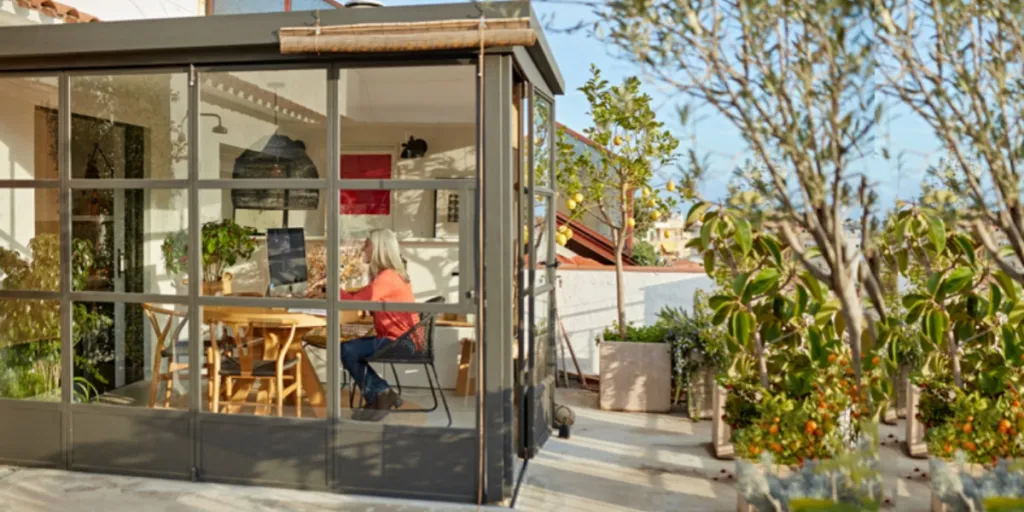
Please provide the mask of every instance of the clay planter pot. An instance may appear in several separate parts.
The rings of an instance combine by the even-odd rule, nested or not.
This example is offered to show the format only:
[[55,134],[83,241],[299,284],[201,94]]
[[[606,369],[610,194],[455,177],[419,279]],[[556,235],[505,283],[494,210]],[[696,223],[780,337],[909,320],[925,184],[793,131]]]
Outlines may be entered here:
[[614,342],[602,341],[599,348],[600,360],[600,406],[602,410],[637,412],[668,412],[671,407],[672,370],[670,345],[665,343]]

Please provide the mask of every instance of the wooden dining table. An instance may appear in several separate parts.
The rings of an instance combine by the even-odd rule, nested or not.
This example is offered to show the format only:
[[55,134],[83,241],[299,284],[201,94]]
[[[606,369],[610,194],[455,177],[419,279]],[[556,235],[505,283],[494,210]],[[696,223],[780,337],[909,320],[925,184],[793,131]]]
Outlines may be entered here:
[[[302,390],[315,417],[320,418],[326,417],[326,392],[305,350],[303,338],[312,331],[325,328],[327,324],[324,316],[278,308],[262,308],[219,306],[206,306],[203,311],[203,323],[209,326],[213,334],[217,325],[253,326],[263,340],[258,349],[265,354],[276,354],[279,348],[295,330],[294,338],[288,348],[289,354],[286,358],[290,359],[301,353],[299,376],[302,382]],[[370,327],[353,312],[343,312],[341,319],[342,324],[364,327],[362,334],[358,334],[358,329],[341,329],[350,334],[342,336],[341,343],[349,341],[365,334]],[[243,380],[234,387],[231,398],[233,402],[243,402],[251,394],[254,382]],[[218,343],[219,352],[212,355],[218,359],[228,347]],[[268,391],[261,389],[258,394],[256,403],[261,403]],[[288,401],[294,406],[296,397],[292,396]],[[239,406],[229,406],[229,411]]]

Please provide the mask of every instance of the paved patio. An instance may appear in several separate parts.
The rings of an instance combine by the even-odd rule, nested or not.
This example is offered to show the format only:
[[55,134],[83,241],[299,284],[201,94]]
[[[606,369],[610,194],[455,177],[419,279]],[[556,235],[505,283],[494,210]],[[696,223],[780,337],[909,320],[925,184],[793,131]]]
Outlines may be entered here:
[[101,512],[178,512],[285,511],[422,512],[500,510],[496,507],[478,507],[469,505],[367,497],[260,487],[251,487],[154,479],[79,473],[53,470],[0,467],[0,512],[37,512],[66,511]]
[[[606,412],[598,410],[596,393],[560,389],[557,395],[559,403],[570,406],[576,412],[576,423],[568,440],[553,437],[529,464],[515,508],[524,511],[608,512],[685,510],[690,511],[735,511],[737,503],[733,462],[714,459],[710,451],[711,421],[693,422],[681,414],[647,414]],[[883,426],[881,433],[886,442],[882,448],[884,485],[891,502],[886,510],[929,511],[929,489],[921,474],[927,471],[927,461],[910,459],[903,454],[898,444],[902,436],[901,426]]]
[[[577,390],[558,390],[558,402],[573,407],[577,420],[569,440],[553,437],[528,466],[515,508],[524,511],[610,512],[641,511],[732,511],[737,508],[732,461],[719,461],[710,454],[710,421],[693,422],[681,414],[642,414],[599,411],[596,394]],[[67,472],[63,471],[0,467],[0,512],[25,512],[76,510],[109,512],[160,511],[329,511],[333,510],[386,512],[498,510],[502,508],[388,499],[258,487],[249,487]],[[930,493],[925,476],[928,461],[906,458],[899,443],[904,431],[900,426],[883,426],[882,459],[886,492],[892,501],[886,510],[928,511]]]

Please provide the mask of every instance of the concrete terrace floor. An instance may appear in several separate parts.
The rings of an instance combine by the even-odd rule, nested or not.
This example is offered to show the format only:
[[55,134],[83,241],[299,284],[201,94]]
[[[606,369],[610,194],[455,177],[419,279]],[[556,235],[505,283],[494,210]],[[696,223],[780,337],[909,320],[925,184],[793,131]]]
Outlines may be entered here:
[[497,510],[501,508],[446,503],[391,499],[261,487],[252,487],[70,472],[53,470],[0,467],[0,512],[48,512],[52,511],[111,512],[218,512],[286,511],[293,512],[331,511],[374,512],[424,512]]
[[[568,441],[553,436],[534,460],[529,463],[515,509],[532,512],[561,511],[571,512],[680,511],[735,511],[737,506],[734,472],[734,462],[715,459],[710,451],[711,421],[694,422],[681,414],[650,414],[607,412],[598,410],[596,393],[575,390],[559,389],[556,402],[572,407],[577,416]],[[898,426],[883,425],[881,431],[884,442],[881,455],[886,496],[892,500],[885,510],[928,511],[930,502],[928,483],[920,475],[928,469],[927,461],[911,459],[903,454],[899,442],[904,431],[902,420]]]

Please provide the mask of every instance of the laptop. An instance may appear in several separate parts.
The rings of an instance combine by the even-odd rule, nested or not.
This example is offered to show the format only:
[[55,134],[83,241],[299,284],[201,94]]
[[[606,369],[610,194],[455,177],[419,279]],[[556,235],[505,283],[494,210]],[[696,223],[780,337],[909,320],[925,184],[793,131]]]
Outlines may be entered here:
[[308,287],[308,273],[305,249],[304,229],[300,228],[278,228],[267,230],[267,250],[270,281],[266,296],[275,297],[300,297],[305,295]]

